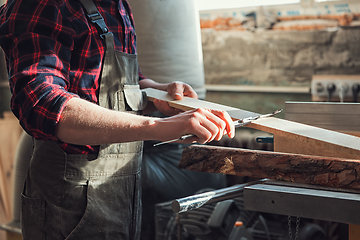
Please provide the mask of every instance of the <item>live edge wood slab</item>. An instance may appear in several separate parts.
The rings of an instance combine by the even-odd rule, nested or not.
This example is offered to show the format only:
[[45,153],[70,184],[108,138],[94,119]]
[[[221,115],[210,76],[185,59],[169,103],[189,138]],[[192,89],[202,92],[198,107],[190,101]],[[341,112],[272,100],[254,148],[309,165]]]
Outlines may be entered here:
[[360,190],[360,161],[340,158],[333,158],[317,156],[284,153],[249,150],[237,148],[220,147],[200,145],[187,146],[183,151],[182,156],[178,167],[189,170],[213,173],[218,173],[241,176],[246,176],[258,178],[265,178],[299,183],[303,183],[329,187],[343,188],[347,188]]

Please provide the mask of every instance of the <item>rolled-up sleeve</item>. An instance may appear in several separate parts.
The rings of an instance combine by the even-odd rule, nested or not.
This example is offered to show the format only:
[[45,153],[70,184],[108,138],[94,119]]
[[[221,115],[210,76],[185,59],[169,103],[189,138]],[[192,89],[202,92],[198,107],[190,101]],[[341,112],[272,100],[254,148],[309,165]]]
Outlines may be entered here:
[[13,1],[1,10],[0,44],[5,53],[9,75],[10,88],[12,92],[11,109],[20,122],[25,131],[36,138],[46,140],[56,140],[56,127],[65,104],[73,97],[78,97],[77,95],[69,92],[69,64],[71,56],[71,49],[73,45],[72,36],[74,33],[65,21],[61,14],[60,7],[56,1],[40,1],[24,0],[22,1]]

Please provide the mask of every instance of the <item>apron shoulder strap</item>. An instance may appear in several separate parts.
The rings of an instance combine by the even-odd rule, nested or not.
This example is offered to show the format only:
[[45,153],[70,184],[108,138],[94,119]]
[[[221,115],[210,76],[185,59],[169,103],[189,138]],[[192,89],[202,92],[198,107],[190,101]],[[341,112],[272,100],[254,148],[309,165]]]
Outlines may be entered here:
[[88,19],[96,26],[99,32],[99,36],[103,39],[104,39],[106,35],[112,35],[112,34],[109,30],[102,16],[99,12],[95,4],[92,0],[79,0],[83,6],[86,11]]

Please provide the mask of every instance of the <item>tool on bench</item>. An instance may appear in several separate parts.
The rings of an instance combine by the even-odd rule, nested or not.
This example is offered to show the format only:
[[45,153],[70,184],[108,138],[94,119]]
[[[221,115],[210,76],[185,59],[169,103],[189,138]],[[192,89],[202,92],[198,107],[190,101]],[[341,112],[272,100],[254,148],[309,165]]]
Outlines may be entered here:
[[[236,128],[247,125],[249,123],[260,118],[264,118],[273,116],[281,112],[282,110],[283,109],[279,109],[271,113],[267,114],[250,117],[234,121],[234,124],[235,128]],[[188,135],[181,136],[180,138],[162,142],[154,144],[153,147],[169,143],[174,143],[172,142],[181,141],[197,135],[192,134],[188,134]]]

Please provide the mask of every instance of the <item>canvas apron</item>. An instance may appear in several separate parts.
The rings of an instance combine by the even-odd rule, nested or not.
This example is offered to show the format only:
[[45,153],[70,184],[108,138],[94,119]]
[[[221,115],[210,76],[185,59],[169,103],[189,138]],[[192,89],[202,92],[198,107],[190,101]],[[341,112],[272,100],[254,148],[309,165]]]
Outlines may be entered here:
[[[135,142],[105,145],[100,145],[99,155],[82,155],[66,154],[56,142],[34,140],[34,149],[22,198],[22,230],[24,240],[62,239],[75,240],[85,239],[90,240],[120,240],[139,239],[140,233],[141,212],[140,171],[142,155],[142,142]],[[102,71],[99,95],[99,106],[119,111],[130,111],[134,113],[140,113],[146,103],[138,85],[138,69],[137,56],[120,52],[114,50],[113,34],[107,32],[106,25],[99,14],[95,20],[102,38],[106,43],[106,51]],[[83,1],[83,5],[89,15],[98,12],[95,5],[91,1]]]

